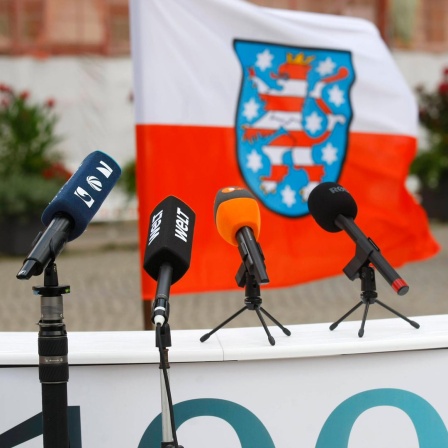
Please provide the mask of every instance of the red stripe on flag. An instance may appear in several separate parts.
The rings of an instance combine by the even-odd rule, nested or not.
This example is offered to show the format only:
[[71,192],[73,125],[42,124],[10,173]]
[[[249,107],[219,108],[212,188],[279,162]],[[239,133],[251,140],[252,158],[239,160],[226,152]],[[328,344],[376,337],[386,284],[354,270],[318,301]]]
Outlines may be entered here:
[[[247,187],[237,163],[234,128],[224,128],[192,126],[138,125],[136,129],[137,141],[137,184],[139,201],[141,252],[142,259],[146,246],[149,216],[154,207],[168,195],[174,195],[186,202],[197,214],[190,270],[172,288],[172,294],[218,290],[238,289],[234,278],[241,262],[237,249],[226,242],[219,236],[214,223],[213,206],[216,192],[225,186],[236,185]],[[388,135],[351,133],[349,146],[341,175],[337,181],[348,189],[358,204],[359,213],[356,221],[361,229],[377,243],[383,254],[393,266],[399,266],[406,262],[425,259],[437,253],[439,247],[430,234],[426,214],[405,189],[404,182],[416,149],[416,141],[412,137]],[[267,270],[271,281],[268,287],[284,287],[339,274],[354,255],[355,245],[345,233],[330,234],[321,229],[310,216],[295,219],[285,218],[269,210],[260,203],[261,215],[260,243],[266,258]],[[156,283],[142,270],[142,295],[144,299],[153,299]]]
[[331,133],[328,131],[323,132],[321,135],[314,137],[309,135],[304,131],[288,130],[288,133],[280,135],[274,139],[270,143],[269,141],[269,146],[289,146],[306,147],[310,147],[313,145],[318,144],[328,139]]
[[282,111],[293,112],[302,111],[305,100],[305,97],[291,96],[287,96],[264,94],[260,94],[260,98],[266,103],[264,107],[266,111]]

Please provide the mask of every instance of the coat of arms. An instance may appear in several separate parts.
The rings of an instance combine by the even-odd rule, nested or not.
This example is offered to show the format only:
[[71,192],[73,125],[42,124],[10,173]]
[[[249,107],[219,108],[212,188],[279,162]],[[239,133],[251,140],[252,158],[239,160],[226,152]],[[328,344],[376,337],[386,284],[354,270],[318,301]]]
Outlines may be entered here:
[[344,162],[352,113],[350,98],[350,90],[355,78],[350,52],[337,50],[304,48],[250,41],[235,40],[234,46],[242,68],[242,80],[236,119],[236,133],[238,162],[245,180],[256,196],[271,210],[282,215],[293,217],[308,215],[307,199],[313,188],[323,181],[337,181]]

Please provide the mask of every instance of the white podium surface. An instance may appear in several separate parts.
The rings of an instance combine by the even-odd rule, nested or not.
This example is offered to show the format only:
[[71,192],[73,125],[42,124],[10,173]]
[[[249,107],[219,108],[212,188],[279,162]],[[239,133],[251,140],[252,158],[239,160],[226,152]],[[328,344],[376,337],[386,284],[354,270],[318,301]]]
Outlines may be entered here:
[[[179,442],[186,448],[274,448],[305,447],[328,448],[378,448],[430,448],[448,446],[448,392],[445,385],[448,374],[448,351],[443,349],[448,348],[448,315],[411,317],[421,325],[418,330],[402,319],[367,320],[363,338],[358,337],[360,321],[344,321],[333,331],[328,330],[330,323],[286,326],[293,333],[288,337],[276,326],[268,327],[277,344],[271,346],[262,327],[231,329],[222,328],[203,343],[198,339],[210,330],[171,330],[172,344],[169,348],[170,374]],[[139,332],[68,332],[70,375],[68,386],[68,405],[78,408],[81,420],[82,446],[139,448],[160,446],[155,429],[160,411],[160,386],[159,355],[153,331]],[[3,404],[0,416],[0,436],[41,412],[38,372],[37,333],[12,333],[0,333],[0,394]],[[16,445],[1,446],[42,447],[42,435]]]
[[[333,332],[329,330],[329,323],[286,326],[293,333],[287,337],[277,326],[270,326],[269,329],[276,342],[275,346],[271,346],[262,327],[220,329],[203,343],[198,339],[210,330],[171,330],[172,338],[172,346],[169,350],[170,362],[232,361],[310,357],[442,348],[448,348],[448,315],[412,317],[421,327],[416,329],[402,319],[367,320],[364,337],[358,338],[359,321],[342,322]],[[69,350],[69,361],[70,365],[95,364],[126,364],[159,363],[159,353],[155,346],[155,335],[153,331],[137,331],[133,332],[68,332]],[[0,333],[0,365],[38,365],[37,345],[37,333],[20,332]]]

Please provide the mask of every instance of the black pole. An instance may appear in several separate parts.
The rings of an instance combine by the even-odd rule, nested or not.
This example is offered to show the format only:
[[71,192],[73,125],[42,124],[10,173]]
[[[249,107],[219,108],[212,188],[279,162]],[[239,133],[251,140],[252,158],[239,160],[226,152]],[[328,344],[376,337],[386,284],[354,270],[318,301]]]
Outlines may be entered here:
[[162,326],[158,326],[156,330],[156,345],[159,349],[160,355],[159,372],[160,370],[161,400],[162,434],[162,440],[161,447],[174,447],[174,440],[175,434],[172,427],[172,413],[173,409],[170,405],[168,396],[167,387],[169,388],[169,376],[170,367],[167,347],[171,347],[171,336],[169,324],[166,323]]
[[42,410],[43,438],[44,448],[69,447],[68,421],[67,404],[67,383],[42,383]]
[[162,435],[161,448],[184,448],[178,444],[174,416],[173,406],[170,387],[170,366],[168,353],[171,346],[171,334],[170,327],[168,323],[170,311],[170,305],[169,300],[173,269],[170,263],[163,263],[159,269],[157,284],[156,295],[152,309],[152,321],[155,325],[156,346],[159,350],[160,356],[159,368],[160,372],[161,401]]
[[163,325],[158,324],[156,328],[156,345],[159,349],[160,357],[160,362],[159,366],[160,372],[161,396],[162,439],[160,448],[183,448],[183,446],[179,445],[177,439],[176,429],[172,399],[171,394],[169,373],[170,367],[168,353],[169,352],[168,347],[171,347],[171,334],[169,325],[166,321]]
[[41,296],[41,318],[39,322],[38,346],[39,362],[39,378],[42,385],[42,408],[44,448],[69,448],[68,414],[67,405],[67,383],[69,378],[68,353],[68,342],[66,329],[63,319],[63,305],[62,294],[70,292],[70,286],[59,286],[56,264],[52,261],[45,270],[44,281],[44,286],[33,287],[34,294]]

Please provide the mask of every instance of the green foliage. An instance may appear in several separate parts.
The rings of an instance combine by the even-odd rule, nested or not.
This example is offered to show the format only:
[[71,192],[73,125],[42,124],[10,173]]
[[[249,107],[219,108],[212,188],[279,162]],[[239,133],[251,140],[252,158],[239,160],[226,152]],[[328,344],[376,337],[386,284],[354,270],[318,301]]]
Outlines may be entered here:
[[130,199],[136,196],[136,160],[131,160],[125,164],[122,168],[122,173],[120,178],[118,182],[118,185]]
[[435,189],[437,188],[443,179],[448,179],[448,67],[443,72],[443,77],[441,82],[436,90],[431,93],[420,87],[417,91],[419,102],[419,118],[421,125],[428,131],[428,148],[421,150],[415,159],[411,167],[411,172],[419,177],[423,185]]
[[13,218],[25,222],[40,215],[51,200],[62,186],[58,179],[43,179],[40,175],[32,174],[24,176],[8,176],[4,178],[0,178],[0,219],[9,219]]
[[70,176],[61,161],[62,157],[55,147],[62,139],[55,134],[55,128],[58,118],[53,110],[54,100],[48,100],[42,104],[31,104],[29,92],[17,93],[10,87],[0,83],[0,221],[14,217],[20,217],[25,221],[29,215],[41,213],[46,206]]

